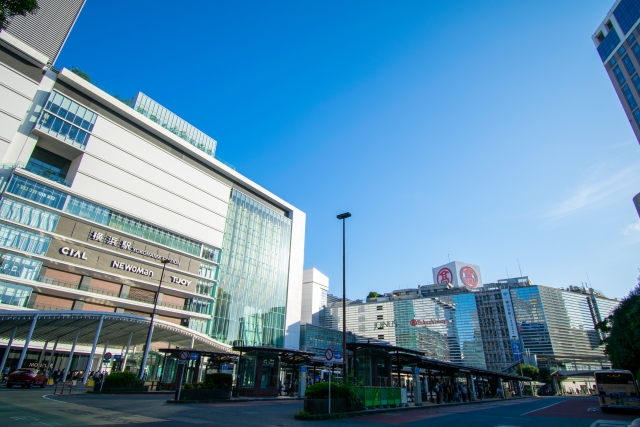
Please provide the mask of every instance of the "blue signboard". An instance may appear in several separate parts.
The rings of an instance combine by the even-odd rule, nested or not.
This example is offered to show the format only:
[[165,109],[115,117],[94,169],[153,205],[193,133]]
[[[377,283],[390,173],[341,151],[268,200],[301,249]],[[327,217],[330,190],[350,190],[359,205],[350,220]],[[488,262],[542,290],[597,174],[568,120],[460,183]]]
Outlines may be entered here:
[[123,355],[114,355],[113,358],[116,361],[121,360],[122,356]]
[[308,367],[305,366],[301,367],[301,371],[302,373],[306,373],[307,372],[307,368]]
[[522,359],[522,351],[520,343],[516,341],[512,341],[511,344],[513,353],[514,361],[518,361],[518,360]]
[[190,359],[193,360],[198,360],[199,356],[199,355],[200,354],[196,353],[191,352],[190,355]]
[[342,359],[342,355],[341,351],[334,351],[334,355],[333,359],[336,360],[340,360]]
[[221,368],[222,371],[224,371],[228,370],[228,366],[226,365],[222,365]]

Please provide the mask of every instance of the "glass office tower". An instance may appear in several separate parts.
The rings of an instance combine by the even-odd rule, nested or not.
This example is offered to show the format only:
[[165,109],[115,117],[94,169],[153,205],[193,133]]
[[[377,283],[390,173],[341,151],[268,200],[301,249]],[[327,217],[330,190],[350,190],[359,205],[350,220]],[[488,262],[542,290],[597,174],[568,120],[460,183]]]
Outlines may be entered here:
[[592,36],[593,41],[601,60],[618,96],[636,137],[640,142],[640,110],[639,106],[640,98],[640,78],[638,74],[640,67],[640,46],[637,41],[640,36],[640,32],[638,27],[640,20],[640,3],[636,0],[617,0],[613,5],[603,21]]
[[233,188],[229,206],[223,243],[220,274],[214,310],[214,326],[211,337],[229,344],[244,346],[263,346],[284,347],[285,312],[287,293],[291,231],[291,220]]

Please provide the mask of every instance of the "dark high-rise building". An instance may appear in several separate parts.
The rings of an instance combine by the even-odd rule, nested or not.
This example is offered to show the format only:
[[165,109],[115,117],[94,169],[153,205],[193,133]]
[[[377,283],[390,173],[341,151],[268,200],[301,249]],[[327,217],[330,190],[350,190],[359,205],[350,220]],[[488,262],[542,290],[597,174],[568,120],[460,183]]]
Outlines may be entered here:
[[38,0],[39,10],[34,14],[29,14],[25,16],[17,16],[11,19],[6,31],[10,35],[25,43],[47,57],[46,63],[53,64],[60,52],[72,28],[84,5],[85,0]]

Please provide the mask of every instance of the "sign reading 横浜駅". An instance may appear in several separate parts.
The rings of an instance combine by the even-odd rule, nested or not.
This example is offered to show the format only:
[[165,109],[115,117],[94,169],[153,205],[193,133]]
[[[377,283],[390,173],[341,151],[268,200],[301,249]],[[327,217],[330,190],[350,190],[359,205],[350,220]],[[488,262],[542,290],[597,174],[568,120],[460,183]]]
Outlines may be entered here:
[[169,260],[167,267],[173,267],[197,275],[200,267],[200,260],[191,257],[181,252],[172,252],[163,247],[154,245],[141,239],[137,240],[131,237],[121,234],[116,233],[110,230],[104,229],[65,217],[61,217],[56,228],[55,232],[61,235],[71,237],[77,240],[89,243],[89,244],[137,258],[146,262],[151,262],[161,267],[163,259]]

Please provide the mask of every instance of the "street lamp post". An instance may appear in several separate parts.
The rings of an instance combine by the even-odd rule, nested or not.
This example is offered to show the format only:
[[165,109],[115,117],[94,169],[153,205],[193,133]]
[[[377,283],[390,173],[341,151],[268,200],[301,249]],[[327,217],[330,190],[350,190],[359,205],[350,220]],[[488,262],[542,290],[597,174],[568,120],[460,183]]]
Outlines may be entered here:
[[148,332],[142,360],[139,378],[144,379],[145,370],[148,356],[151,344],[152,337],[153,331],[155,314],[164,275],[166,265],[169,261],[169,259],[164,259],[161,261],[163,265],[159,284],[157,292],[155,296],[153,309],[151,315],[150,324]]
[[346,272],[345,229],[345,220],[351,216],[350,212],[345,212],[345,213],[337,215],[337,219],[342,220],[343,230],[343,240],[342,244],[343,254],[343,297],[342,301],[343,309],[343,320],[342,343],[342,353],[343,377],[345,381],[348,381],[347,353],[346,340]]

